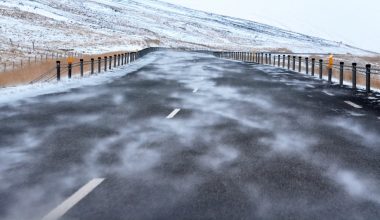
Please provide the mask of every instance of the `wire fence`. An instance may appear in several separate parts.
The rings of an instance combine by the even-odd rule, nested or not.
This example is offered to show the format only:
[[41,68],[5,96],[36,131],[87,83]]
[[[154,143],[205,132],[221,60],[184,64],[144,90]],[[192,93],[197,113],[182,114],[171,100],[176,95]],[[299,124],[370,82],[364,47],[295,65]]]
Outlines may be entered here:
[[214,52],[214,55],[219,57],[267,65],[270,65],[302,73],[310,74],[313,76],[318,76],[322,80],[327,78],[328,82],[331,83],[337,82],[341,86],[345,86],[349,85],[353,89],[357,91],[358,87],[364,88],[367,93],[374,92],[370,89],[380,89],[380,68],[370,64],[360,64],[354,63],[348,64],[340,60],[336,60],[331,66],[328,59],[321,57],[321,55],[328,55],[326,54],[312,54],[312,56],[298,56],[302,53],[294,54],[266,53],[260,52],[261,53],[245,52]]
[[31,84],[54,81],[60,81],[64,77],[70,79],[75,76],[83,77],[87,75],[91,75],[106,72],[112,69],[129,64],[151,52],[159,50],[161,48],[155,48],[151,47],[153,48],[148,48],[135,52],[118,53],[111,56],[97,57],[91,57],[86,60],[80,58],[79,62],[74,62],[57,60],[54,67],[45,72],[29,82]]

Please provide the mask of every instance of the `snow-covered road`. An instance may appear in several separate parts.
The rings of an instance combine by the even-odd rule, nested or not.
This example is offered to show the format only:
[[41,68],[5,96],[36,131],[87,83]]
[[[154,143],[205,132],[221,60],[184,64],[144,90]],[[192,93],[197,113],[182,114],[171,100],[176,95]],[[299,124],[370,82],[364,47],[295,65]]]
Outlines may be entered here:
[[[378,219],[380,215],[380,113],[374,106],[368,107],[364,98],[354,98],[349,90],[339,89],[302,75],[271,67],[219,59],[208,55],[188,52],[153,52],[131,66],[93,78],[79,79],[61,83],[47,89],[43,85],[35,90],[6,90],[19,99],[0,104],[0,219],[39,219],[52,216],[64,219],[301,219]],[[374,95],[372,103],[378,99]]]

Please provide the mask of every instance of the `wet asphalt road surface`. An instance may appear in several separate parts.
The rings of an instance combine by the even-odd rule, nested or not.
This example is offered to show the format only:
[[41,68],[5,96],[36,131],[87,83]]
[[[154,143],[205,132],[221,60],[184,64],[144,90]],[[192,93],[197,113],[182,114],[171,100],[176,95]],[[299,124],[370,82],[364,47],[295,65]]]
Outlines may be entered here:
[[380,97],[375,94],[370,97],[353,96],[352,92],[303,75],[270,67],[221,59],[202,54],[183,52],[154,52],[141,59],[150,61],[138,70],[104,84],[78,88],[65,92],[43,95],[0,107],[0,219],[41,219],[90,181],[99,178],[105,179],[65,212],[61,219],[73,220],[82,219],[100,220],[134,219],[361,219],[380,219],[380,115]]

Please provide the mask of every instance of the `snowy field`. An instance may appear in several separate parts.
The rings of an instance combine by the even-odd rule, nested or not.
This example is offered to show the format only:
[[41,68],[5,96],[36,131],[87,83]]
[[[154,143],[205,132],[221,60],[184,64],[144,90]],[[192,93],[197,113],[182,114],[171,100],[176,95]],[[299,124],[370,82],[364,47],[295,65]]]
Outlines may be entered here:
[[279,50],[298,52],[330,52],[342,54],[371,55],[371,53],[345,45],[276,28],[255,22],[217,15],[193,10],[154,0],[92,0],[88,1],[34,0],[1,0],[0,5],[0,50],[2,58],[1,62],[9,62],[27,56],[34,57],[36,53],[44,53],[61,49],[74,49],[78,52],[85,53],[94,53],[125,50],[135,50],[150,46],[204,48],[238,50]]

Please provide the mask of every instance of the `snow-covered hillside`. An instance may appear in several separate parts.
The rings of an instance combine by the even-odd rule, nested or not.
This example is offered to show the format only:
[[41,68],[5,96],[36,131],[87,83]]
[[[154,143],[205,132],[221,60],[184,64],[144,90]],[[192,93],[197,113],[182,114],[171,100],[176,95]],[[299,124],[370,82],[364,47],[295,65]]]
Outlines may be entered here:
[[254,22],[197,11],[153,0],[5,0],[0,0],[0,53],[4,60],[45,51],[56,51],[60,49],[74,49],[79,52],[90,53],[137,49],[149,46],[180,47],[243,50],[253,49],[266,50],[280,49],[296,52],[324,52],[362,54],[370,54],[365,51],[345,45],[280,29]]

